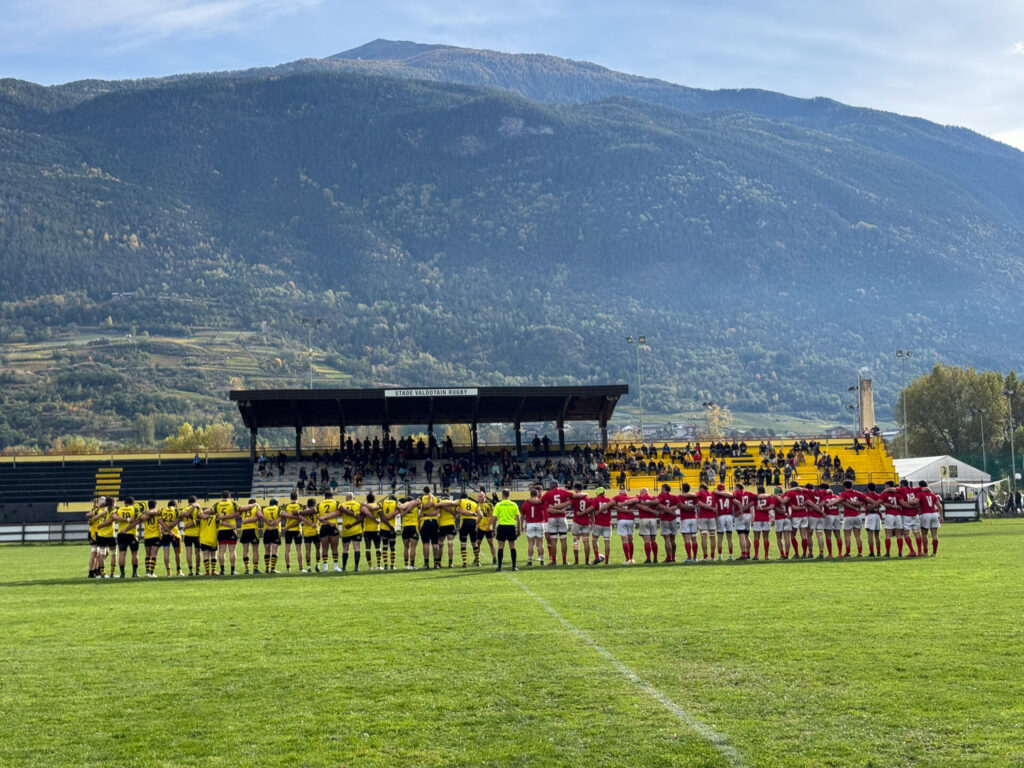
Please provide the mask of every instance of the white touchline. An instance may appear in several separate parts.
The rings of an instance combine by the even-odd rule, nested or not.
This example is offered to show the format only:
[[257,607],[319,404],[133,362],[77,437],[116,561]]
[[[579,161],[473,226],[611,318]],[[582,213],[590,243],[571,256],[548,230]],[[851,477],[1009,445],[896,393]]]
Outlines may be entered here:
[[514,576],[508,576],[517,586],[536,601],[569,631],[609,661],[616,669],[622,675],[650,697],[659,703],[678,719],[704,739],[713,745],[720,755],[736,768],[746,768],[746,764],[736,749],[720,734],[708,725],[695,718],[673,700],[642,678],[584,632],[566,619],[542,597],[531,590]]

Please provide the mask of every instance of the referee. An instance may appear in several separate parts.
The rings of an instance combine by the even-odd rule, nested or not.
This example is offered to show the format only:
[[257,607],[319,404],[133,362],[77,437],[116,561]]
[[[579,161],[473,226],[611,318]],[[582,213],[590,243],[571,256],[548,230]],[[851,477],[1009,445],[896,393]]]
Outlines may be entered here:
[[518,506],[509,499],[510,492],[505,488],[502,492],[502,499],[493,507],[493,514],[497,523],[496,533],[498,542],[497,561],[496,571],[501,571],[503,560],[505,541],[510,544],[512,571],[520,570],[516,567],[516,540],[520,534],[520,512]]

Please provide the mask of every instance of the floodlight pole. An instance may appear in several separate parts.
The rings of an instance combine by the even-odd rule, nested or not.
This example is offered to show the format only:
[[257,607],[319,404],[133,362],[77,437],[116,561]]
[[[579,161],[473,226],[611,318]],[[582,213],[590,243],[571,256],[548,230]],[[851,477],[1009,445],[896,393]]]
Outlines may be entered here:
[[302,318],[301,323],[307,330],[307,345],[308,355],[309,377],[309,389],[313,389],[313,373],[312,358],[313,354],[312,341],[312,336],[313,328],[320,325],[324,322],[322,318],[318,318],[313,319],[307,318]]
[[1001,393],[1007,397],[1009,414],[1009,426],[1011,457],[1011,468],[1010,483],[1011,499],[1015,489],[1015,460],[1014,437],[1014,429],[1012,407],[1013,398],[1016,394],[1014,390],[1005,390]]
[[896,352],[896,356],[901,360],[902,366],[901,385],[903,404],[904,430],[904,450],[905,454],[904,458],[909,458],[908,437],[909,439],[909,427],[907,417],[907,397],[905,381],[906,375],[906,362],[907,358],[912,357],[912,351],[899,349]]
[[640,346],[646,344],[646,337],[643,335],[637,335],[635,342],[633,336],[627,336],[625,341],[629,344],[635,344],[636,349],[637,369],[637,377],[638,397],[640,413],[640,440],[642,444],[644,440],[644,418],[642,394],[642,385],[640,361]]

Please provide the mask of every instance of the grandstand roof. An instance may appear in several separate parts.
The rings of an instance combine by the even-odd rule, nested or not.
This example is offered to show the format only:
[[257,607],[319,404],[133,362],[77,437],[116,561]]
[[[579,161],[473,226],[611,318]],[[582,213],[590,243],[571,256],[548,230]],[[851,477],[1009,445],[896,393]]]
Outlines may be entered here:
[[518,423],[526,421],[596,421],[605,427],[619,398],[629,391],[627,385],[602,385],[597,386],[547,387],[475,387],[453,388],[378,389],[236,390],[229,393],[230,399],[237,402],[244,423],[250,429],[277,427],[403,425]]

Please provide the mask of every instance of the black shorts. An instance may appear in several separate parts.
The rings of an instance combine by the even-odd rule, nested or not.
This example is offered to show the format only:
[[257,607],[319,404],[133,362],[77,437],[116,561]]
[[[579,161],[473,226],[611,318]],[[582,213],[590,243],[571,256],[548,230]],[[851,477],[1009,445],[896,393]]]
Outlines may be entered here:
[[165,534],[160,537],[160,547],[166,547],[173,546],[177,549],[180,542],[179,538],[171,534]]
[[292,529],[294,530],[285,530],[285,541],[286,545],[294,543],[299,544],[303,543],[303,537],[300,531]]
[[509,542],[514,542],[518,537],[518,527],[515,525],[497,525],[497,537],[498,541]]
[[199,537],[191,535],[184,535],[184,543],[186,547],[199,547]]
[[491,541],[494,537],[494,529],[483,529],[477,528],[476,532],[475,541],[479,543],[485,538]]
[[237,543],[237,533],[232,529],[227,530],[218,530],[217,534],[218,544],[224,544]]
[[94,546],[96,545],[96,537],[91,530],[88,534],[88,543]]
[[389,545],[393,548],[396,541],[396,533],[394,530],[384,529],[379,530],[380,539],[385,546]]
[[437,520],[425,520],[420,527],[420,538],[425,543],[435,544],[439,542],[439,526]]
[[104,547],[111,548],[116,546],[117,542],[116,538],[113,536],[97,536],[95,544],[99,547]]
[[419,535],[417,526],[413,525],[406,525],[402,527],[402,540],[419,540]]
[[319,537],[335,537],[339,535],[339,532],[337,526],[333,524],[324,524],[320,526]]
[[265,530],[263,536],[263,541],[265,545],[280,545],[281,542],[280,531],[275,529],[276,530]]
[[200,551],[206,552],[213,553],[217,551],[217,546],[212,545],[200,544]]
[[129,549],[134,552],[138,552],[139,545],[137,537],[133,534],[127,533],[118,533],[116,538],[117,546],[120,551],[126,551]]
[[159,547],[161,543],[161,536],[158,536],[152,537],[144,537],[144,543],[146,547]]
[[452,525],[448,525],[440,526],[439,531],[439,537],[443,539],[449,536],[454,536],[455,532],[455,527],[453,523]]
[[312,543],[315,545],[319,546],[321,538],[318,533],[314,535],[303,535],[303,541],[308,544]]
[[373,544],[379,548],[379,546],[381,539],[381,535],[379,531],[364,531],[363,535],[365,544],[368,546]]
[[259,539],[257,529],[242,529],[240,542],[244,544],[258,543]]
[[468,540],[474,540],[476,535],[477,527],[477,521],[474,519],[468,519],[461,522],[459,530],[459,540],[464,543]]

